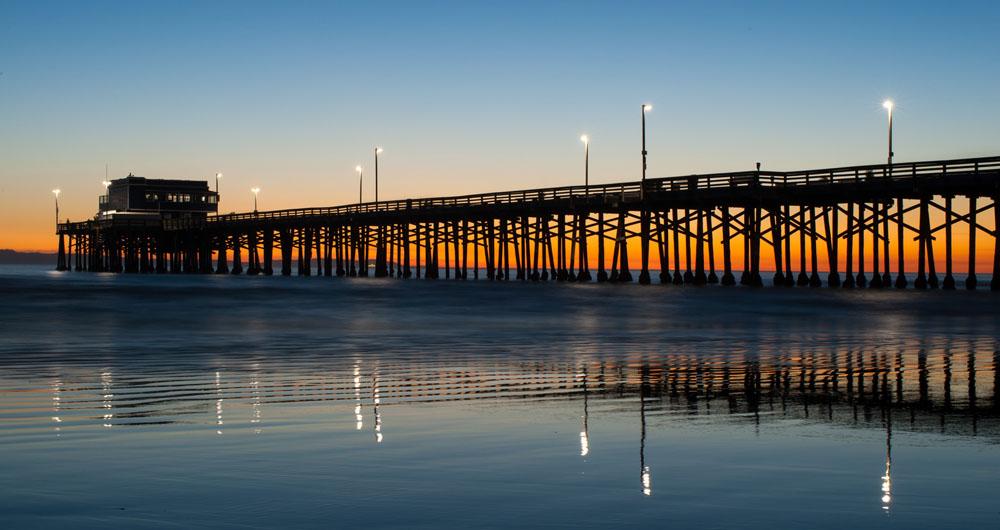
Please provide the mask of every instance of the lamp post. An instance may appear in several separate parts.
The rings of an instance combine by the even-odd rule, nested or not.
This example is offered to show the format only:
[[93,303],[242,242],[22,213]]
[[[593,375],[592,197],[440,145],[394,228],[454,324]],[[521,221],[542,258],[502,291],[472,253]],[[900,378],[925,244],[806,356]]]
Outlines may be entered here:
[[888,99],[883,102],[883,107],[887,110],[888,116],[888,165],[892,166],[893,156],[893,114],[894,102]]
[[363,203],[363,169],[360,165],[356,165],[355,170],[359,176],[359,204]]
[[640,196],[644,200],[645,184],[647,166],[646,131],[645,116],[648,111],[652,110],[652,104],[643,104],[641,108],[642,126],[642,178]]
[[257,213],[258,209],[258,195],[260,191],[260,187],[253,187],[255,188],[251,188],[251,191],[254,195],[254,213]]
[[378,203],[378,160],[379,156],[384,150],[380,147],[374,147],[375,175],[375,202]]
[[585,134],[580,137],[580,139],[583,143],[585,147],[585,187],[589,192],[589,136]]
[[223,174],[221,172],[217,172],[215,176],[215,181],[216,203],[216,208],[218,213],[218,206],[220,202],[219,187],[219,181],[223,178]]
[[58,225],[59,219],[59,197],[61,190],[57,188],[52,190],[55,198],[55,215],[56,225]]

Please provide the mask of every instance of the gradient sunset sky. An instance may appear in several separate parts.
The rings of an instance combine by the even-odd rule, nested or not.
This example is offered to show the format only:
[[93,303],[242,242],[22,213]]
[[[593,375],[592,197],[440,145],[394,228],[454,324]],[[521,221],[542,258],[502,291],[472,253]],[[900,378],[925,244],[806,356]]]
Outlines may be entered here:
[[655,105],[648,118],[649,175],[658,176],[750,169],[757,160],[773,170],[883,162],[886,150],[884,98],[894,98],[897,161],[1000,155],[1000,4],[993,2],[690,2],[350,2],[4,2],[0,34],[0,248],[54,249],[52,188],[62,188],[62,218],[82,219],[94,215],[107,162],[113,179],[129,173],[156,178],[204,178],[223,171],[223,211],[251,209],[250,187],[259,185],[262,210],[356,202],[356,164],[371,174],[373,145],[385,146],[380,162],[380,198],[387,199],[561,185],[582,182],[582,132],[591,135],[591,182],[638,179],[640,103]]

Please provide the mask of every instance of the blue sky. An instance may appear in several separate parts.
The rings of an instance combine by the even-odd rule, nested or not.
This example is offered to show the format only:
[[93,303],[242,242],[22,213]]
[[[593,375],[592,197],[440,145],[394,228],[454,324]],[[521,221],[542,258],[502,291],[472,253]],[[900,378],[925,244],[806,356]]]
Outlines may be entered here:
[[574,183],[582,178],[581,132],[592,136],[591,173],[594,182],[636,178],[639,170],[639,104],[648,101],[655,106],[648,119],[649,173],[655,176],[749,168],[757,160],[774,169],[880,162],[885,156],[885,97],[896,99],[896,159],[911,160],[1000,154],[1000,32],[1000,4],[989,2],[690,2],[377,2],[3,2],[0,29],[0,210],[19,213],[18,220],[0,212],[0,246],[16,246],[27,234],[50,233],[49,218],[50,188],[62,187],[66,213],[76,218],[93,215],[106,162],[114,177],[130,172],[151,177],[202,178],[223,171],[223,209],[244,210],[252,203],[248,187],[260,185],[262,208],[308,206],[356,200],[355,164],[371,168],[371,146],[385,145],[380,178],[381,198],[436,195]]

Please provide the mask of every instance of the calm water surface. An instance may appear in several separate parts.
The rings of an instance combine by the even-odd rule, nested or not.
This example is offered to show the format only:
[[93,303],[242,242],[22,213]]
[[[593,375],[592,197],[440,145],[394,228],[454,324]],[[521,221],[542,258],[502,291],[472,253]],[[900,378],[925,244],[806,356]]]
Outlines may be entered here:
[[0,267],[0,528],[65,527],[346,527],[555,527],[570,528],[649,525],[687,528],[1000,527],[1000,415],[998,410],[1000,298],[990,293],[691,288],[312,278],[55,274],[38,267]]

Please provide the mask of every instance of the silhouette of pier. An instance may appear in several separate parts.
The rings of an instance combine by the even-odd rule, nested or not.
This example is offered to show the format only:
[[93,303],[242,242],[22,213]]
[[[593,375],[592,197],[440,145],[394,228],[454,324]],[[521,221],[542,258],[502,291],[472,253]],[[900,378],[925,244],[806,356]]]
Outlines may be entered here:
[[[954,289],[958,283],[952,250],[968,248],[964,285],[973,290],[980,284],[975,261],[977,247],[992,242],[994,252],[991,288],[1000,291],[1000,156],[994,157],[857,166],[785,172],[760,170],[648,179],[637,182],[559,187],[447,197],[381,201],[339,206],[171,218],[100,216],[90,221],[58,223],[58,270],[140,273],[212,273],[479,279],[481,272],[488,280],[633,282],[629,253],[639,249],[638,283],[676,283],[865,287],[908,287]],[[773,277],[766,278],[761,262],[773,257]],[[952,236],[958,226],[964,242]],[[907,270],[907,263],[916,263],[916,271]],[[916,257],[908,244],[916,241]],[[937,270],[943,253],[944,271]]]

